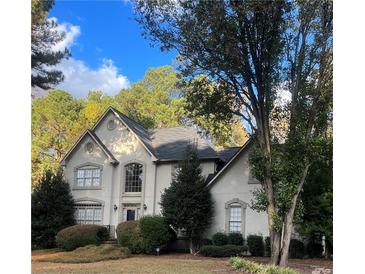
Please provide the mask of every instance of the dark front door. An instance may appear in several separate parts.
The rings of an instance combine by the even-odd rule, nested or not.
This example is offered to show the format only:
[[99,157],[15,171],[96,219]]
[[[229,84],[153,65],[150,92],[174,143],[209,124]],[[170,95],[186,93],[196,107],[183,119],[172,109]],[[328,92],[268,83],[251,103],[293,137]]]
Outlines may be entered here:
[[135,220],[135,210],[133,209],[128,209],[127,212],[127,221]]

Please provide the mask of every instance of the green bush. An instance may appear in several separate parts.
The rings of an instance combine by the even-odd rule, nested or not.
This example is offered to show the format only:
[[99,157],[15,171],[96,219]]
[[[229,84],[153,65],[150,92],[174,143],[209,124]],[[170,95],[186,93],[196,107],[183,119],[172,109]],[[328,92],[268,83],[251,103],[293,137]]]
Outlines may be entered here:
[[323,248],[321,244],[313,241],[312,241],[308,243],[307,248],[307,252],[309,257],[312,258],[317,258],[322,257],[322,254]]
[[273,265],[268,265],[264,266],[264,265],[247,260],[235,257],[233,257],[229,259],[229,264],[236,270],[249,274],[299,274],[298,272],[292,269],[288,268],[281,267]]
[[51,248],[56,246],[55,237],[58,232],[62,229],[71,226],[75,224],[74,215],[74,203],[68,183],[64,181],[63,177],[61,173],[54,174],[51,172],[46,172],[45,174],[35,187],[31,195],[31,245],[32,249],[36,249]]
[[142,240],[142,242],[145,252],[150,254],[155,253],[156,246],[162,250],[166,248],[170,237],[169,228],[165,220],[162,216],[143,216],[139,221],[140,233]]
[[243,252],[247,251],[247,247],[243,246],[231,245],[224,245],[220,246],[210,245],[206,245],[201,247],[200,252],[203,256],[214,257],[228,257],[242,255]]
[[247,238],[247,243],[249,251],[250,252],[252,256],[263,256],[264,254],[264,248],[263,237],[259,235],[249,235]]
[[213,241],[212,240],[207,238],[203,238],[201,241],[201,246],[206,245],[213,245]]
[[56,236],[56,242],[59,248],[64,249],[68,251],[73,250],[76,248],[88,245],[97,244],[107,239],[108,239],[109,235],[108,231],[106,227],[97,225],[80,224],[68,227],[58,232]]
[[305,254],[305,248],[303,242],[299,240],[295,239],[291,239],[289,247],[289,257],[292,258],[303,258]]
[[141,253],[145,250],[143,250],[142,239],[140,233],[139,221],[127,221],[123,222],[118,225],[116,230],[118,243],[123,247],[128,247],[128,248],[131,252],[135,254]]
[[233,245],[243,245],[244,241],[241,233],[229,233],[228,236],[228,244]]
[[269,256],[270,258],[271,254],[271,246],[270,237],[265,237],[265,256]]
[[221,246],[229,244],[228,243],[228,236],[223,233],[218,232],[214,234],[212,238],[213,244],[217,246]]

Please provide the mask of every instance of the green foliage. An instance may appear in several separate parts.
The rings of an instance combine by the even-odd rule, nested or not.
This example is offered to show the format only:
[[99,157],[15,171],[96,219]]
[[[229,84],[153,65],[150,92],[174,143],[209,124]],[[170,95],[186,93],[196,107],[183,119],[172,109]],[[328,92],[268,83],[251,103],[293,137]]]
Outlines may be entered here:
[[79,224],[72,226],[68,227],[58,232],[56,236],[56,241],[59,248],[69,251],[83,246],[100,244],[103,241],[108,239],[109,235],[107,228],[103,226],[87,224]]
[[228,243],[228,236],[225,234],[220,232],[216,232],[218,233],[215,233],[212,237],[213,244],[217,246],[227,245]]
[[54,174],[50,172],[46,172],[32,193],[31,202],[31,228],[32,248],[36,249],[43,248],[50,248],[55,246],[55,237],[58,231],[75,223],[74,216],[73,200],[68,183],[64,181],[61,173]]
[[118,243],[123,247],[127,247],[132,253],[137,254],[141,253],[144,251],[143,246],[139,223],[138,221],[125,221],[127,222],[123,222],[118,225],[116,230]]
[[264,265],[240,258],[236,257],[233,257],[229,259],[229,263],[234,269],[245,273],[252,274],[298,274],[298,272],[292,269],[284,267],[280,267],[272,265],[268,265],[264,266]]
[[228,236],[228,244],[233,245],[243,245],[244,241],[244,240],[241,233],[229,233]]
[[65,49],[61,51],[55,51],[51,48],[65,39],[65,33],[57,31],[57,22],[48,20],[47,18],[49,10],[54,6],[54,0],[47,1],[37,0],[32,0],[31,45],[32,58],[31,63],[32,72],[31,81],[32,86],[37,86],[44,89],[48,89],[61,82],[64,77],[61,71],[50,68],[59,63],[64,58],[68,58],[70,55],[69,49]]
[[263,256],[264,254],[264,246],[263,237],[260,235],[249,235],[247,238],[247,243],[249,251],[250,252],[252,256]]
[[185,159],[179,164],[181,169],[176,178],[161,196],[161,202],[162,214],[166,219],[167,223],[177,229],[183,229],[189,237],[195,240],[199,239],[211,222],[213,214],[213,204],[210,192],[206,185],[204,177],[201,174],[201,170],[199,160],[195,150],[189,146],[187,149]]
[[289,249],[289,257],[294,258],[303,258],[305,254],[305,247],[303,242],[299,240],[295,239],[291,239]]
[[151,254],[155,254],[156,247],[158,247],[162,250],[166,248],[168,242],[170,237],[169,228],[165,220],[162,216],[156,216],[143,216],[139,221],[140,233],[142,240],[143,245],[145,252]]
[[245,252],[247,251],[247,247],[243,246],[231,245],[223,245],[219,246],[213,245],[205,245],[200,248],[200,254],[204,256],[211,257],[226,257],[237,256],[241,255]]

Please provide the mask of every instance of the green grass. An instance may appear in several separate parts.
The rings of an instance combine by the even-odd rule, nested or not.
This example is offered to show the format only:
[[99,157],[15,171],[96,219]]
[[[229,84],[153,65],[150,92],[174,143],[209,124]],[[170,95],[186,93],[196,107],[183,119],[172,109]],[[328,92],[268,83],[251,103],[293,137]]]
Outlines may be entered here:
[[93,245],[89,245],[87,246],[81,247],[69,252],[58,252],[54,254],[48,256],[44,256],[41,258],[35,260],[41,262],[64,263],[88,263],[101,261],[106,260],[113,260],[126,258],[130,255],[128,249],[122,248],[118,246],[110,245],[101,245],[97,246]]
[[252,274],[299,274],[298,272],[292,269],[286,267],[282,267],[271,265],[264,265],[247,260],[241,258],[235,257],[233,257],[229,259],[229,264],[236,270],[241,271],[245,273]]

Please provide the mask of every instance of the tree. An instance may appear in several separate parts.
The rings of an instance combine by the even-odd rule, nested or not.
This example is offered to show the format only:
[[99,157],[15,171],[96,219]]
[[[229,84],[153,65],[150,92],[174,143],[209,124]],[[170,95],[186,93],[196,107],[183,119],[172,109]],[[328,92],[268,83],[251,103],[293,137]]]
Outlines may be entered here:
[[[244,120],[247,131],[253,135],[256,141],[257,147],[251,162],[256,176],[262,184],[262,190],[256,198],[258,202],[263,202],[257,208],[267,210],[271,244],[271,262],[286,266],[295,210],[313,158],[319,157],[323,147],[326,128],[331,119],[332,101],[332,1],[327,1],[150,1],[136,1],[137,20],[144,28],[144,35],[160,46],[162,50],[176,49],[179,53],[180,69],[187,82],[193,84],[199,74],[206,74],[214,89],[216,102],[225,103],[217,107],[211,104],[203,104],[210,101],[192,100],[199,115],[220,119],[235,115]],[[288,123],[288,131],[281,144],[271,131],[272,119],[282,119],[286,111],[289,117],[283,120]],[[272,111],[282,86],[290,92],[291,98],[289,103]],[[201,98],[207,89],[195,89],[191,97]],[[196,85],[202,81],[195,81]]]
[[56,44],[64,40],[65,34],[57,30],[57,23],[53,20],[46,19],[49,11],[54,5],[54,0],[32,0],[32,8],[31,44],[32,58],[31,63],[32,73],[31,82],[32,86],[37,86],[43,89],[48,89],[61,82],[65,78],[60,70],[51,69],[51,67],[59,63],[63,58],[67,58],[71,55],[68,49],[60,50],[56,51],[52,49]]
[[199,160],[195,150],[190,145],[187,149],[185,158],[179,165],[179,171],[176,178],[161,196],[161,202],[162,214],[165,218],[168,224],[172,226],[175,230],[184,230],[186,234],[190,239],[190,250],[192,254],[196,240],[200,239],[201,235],[210,224],[213,216],[213,204],[210,192],[206,185],[204,177],[201,174],[201,169],[199,165]]
[[56,90],[49,91],[48,95],[37,99],[32,102],[32,126],[31,130],[32,140],[32,187],[36,184],[47,170],[54,172],[58,170],[60,161],[66,152],[76,140],[79,136],[81,132],[75,129],[83,106],[81,102],[75,99],[69,94],[63,91]]
[[69,184],[65,182],[61,173],[54,174],[48,171],[44,175],[32,193],[31,204],[31,211],[32,248],[49,248],[55,246],[55,236],[61,229],[75,224],[74,215],[74,210],[73,206],[74,202],[71,194]]

